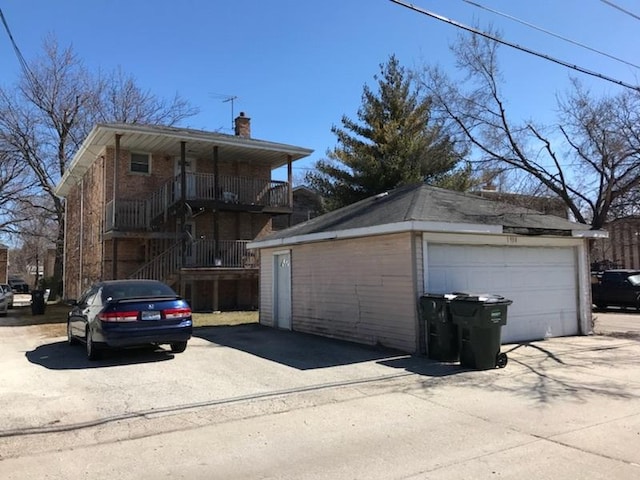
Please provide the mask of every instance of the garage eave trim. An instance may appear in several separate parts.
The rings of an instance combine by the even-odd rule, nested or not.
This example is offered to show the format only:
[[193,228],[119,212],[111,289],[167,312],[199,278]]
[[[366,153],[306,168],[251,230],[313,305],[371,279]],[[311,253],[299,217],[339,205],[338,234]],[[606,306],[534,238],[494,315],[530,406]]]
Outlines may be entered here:
[[251,249],[269,248],[288,245],[323,241],[330,240],[363,237],[412,231],[425,232],[435,232],[481,234],[503,234],[503,229],[501,225],[489,225],[423,221],[409,221],[389,224],[327,232],[313,233],[251,242],[246,247]]
[[609,238],[609,234],[607,231],[599,230],[572,230],[572,237],[583,238],[604,239]]

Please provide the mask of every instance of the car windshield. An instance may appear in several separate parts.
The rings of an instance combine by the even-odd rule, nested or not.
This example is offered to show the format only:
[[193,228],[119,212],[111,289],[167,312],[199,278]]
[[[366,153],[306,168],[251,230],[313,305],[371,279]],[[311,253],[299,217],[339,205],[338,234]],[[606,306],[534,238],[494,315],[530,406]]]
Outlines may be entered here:
[[105,285],[102,290],[102,300],[105,302],[130,298],[144,298],[149,297],[153,298],[162,297],[176,297],[176,293],[171,288],[164,284],[159,282],[121,282],[123,283]]
[[628,277],[628,281],[634,286],[639,286],[640,284],[640,274],[636,274],[638,275],[632,275]]

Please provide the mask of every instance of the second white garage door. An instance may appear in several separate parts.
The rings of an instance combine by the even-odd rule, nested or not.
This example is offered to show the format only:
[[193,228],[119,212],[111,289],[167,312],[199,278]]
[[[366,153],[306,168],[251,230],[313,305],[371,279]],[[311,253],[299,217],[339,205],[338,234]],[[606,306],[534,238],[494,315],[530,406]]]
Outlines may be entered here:
[[462,292],[499,294],[514,301],[508,310],[507,324],[502,330],[502,343],[535,340],[550,337],[578,334],[578,302],[576,256],[573,248],[529,247],[501,247],[434,244],[429,243],[426,247],[427,262],[426,277],[427,291],[435,293]]

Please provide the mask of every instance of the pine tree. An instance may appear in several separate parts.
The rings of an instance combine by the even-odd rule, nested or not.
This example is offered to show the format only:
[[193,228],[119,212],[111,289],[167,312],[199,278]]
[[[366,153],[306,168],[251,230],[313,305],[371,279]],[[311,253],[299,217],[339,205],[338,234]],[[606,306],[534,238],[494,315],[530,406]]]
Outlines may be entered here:
[[456,144],[446,132],[442,123],[433,116],[431,99],[420,95],[411,78],[400,65],[396,57],[392,55],[386,64],[380,64],[380,73],[374,76],[378,87],[376,92],[365,85],[363,90],[362,104],[357,113],[358,121],[354,121],[345,116],[341,118],[342,128],[332,126],[332,133],[336,134],[338,145],[327,153],[328,158],[317,162],[314,171],[307,174],[305,180],[325,198],[327,210],[332,210],[403,185],[422,181],[462,189],[468,188],[471,174],[470,169],[455,170],[462,158]]

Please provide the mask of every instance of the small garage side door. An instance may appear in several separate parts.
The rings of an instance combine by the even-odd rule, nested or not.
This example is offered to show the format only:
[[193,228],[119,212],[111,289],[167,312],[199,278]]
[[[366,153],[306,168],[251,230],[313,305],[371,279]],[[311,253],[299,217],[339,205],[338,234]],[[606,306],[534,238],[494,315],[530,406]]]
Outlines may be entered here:
[[578,297],[576,256],[573,248],[533,247],[506,247],[429,244],[427,246],[427,264],[426,279],[427,291],[435,293],[464,292],[498,294],[514,301],[508,309],[507,324],[502,330],[502,343],[535,340],[550,337],[576,335],[579,331]]

